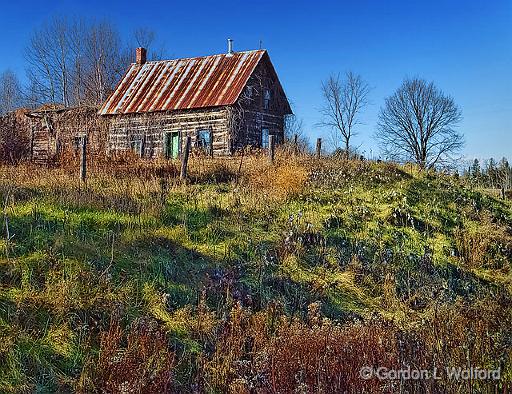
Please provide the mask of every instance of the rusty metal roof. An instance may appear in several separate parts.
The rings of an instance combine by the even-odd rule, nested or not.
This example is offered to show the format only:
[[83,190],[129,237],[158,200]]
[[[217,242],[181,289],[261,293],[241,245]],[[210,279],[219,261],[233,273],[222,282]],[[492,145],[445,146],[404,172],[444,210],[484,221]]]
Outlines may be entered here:
[[231,55],[224,54],[200,57],[160,61],[147,62],[141,65],[135,63],[131,65],[115,90],[99,110],[99,114],[108,115],[199,108],[234,104],[260,60],[266,52],[265,50],[253,50],[255,51],[236,52]]

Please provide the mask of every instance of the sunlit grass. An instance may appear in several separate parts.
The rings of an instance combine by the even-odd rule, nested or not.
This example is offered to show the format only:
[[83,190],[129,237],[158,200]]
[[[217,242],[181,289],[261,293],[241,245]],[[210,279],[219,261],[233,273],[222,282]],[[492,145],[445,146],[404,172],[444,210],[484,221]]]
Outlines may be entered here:
[[[65,391],[103,387],[97,378],[113,367],[100,357],[110,351],[127,360],[132,356],[126,352],[155,352],[149,344],[165,337],[167,366],[171,354],[179,360],[173,370],[175,388],[187,391],[199,379],[220,390],[223,384],[243,385],[242,364],[251,362],[252,371],[269,370],[281,391],[295,390],[274,364],[266,364],[266,356],[281,348],[285,335],[336,342],[340,346],[353,346],[360,334],[360,348],[343,348],[346,355],[369,354],[389,339],[367,337],[368,332],[421,336],[426,364],[430,353],[439,351],[429,327],[438,325],[446,341],[453,341],[442,357],[460,357],[459,348],[469,341],[461,331],[453,340],[448,327],[454,322],[469,324],[468,310],[483,315],[482,325],[475,328],[482,349],[473,361],[491,363],[510,332],[510,325],[490,319],[491,313],[508,316],[511,287],[512,219],[511,203],[468,189],[455,178],[391,164],[288,156],[283,154],[272,167],[264,156],[229,160],[192,159],[189,182],[180,182],[165,164],[135,163],[130,167],[91,168],[87,185],[78,184],[76,171],[69,168],[0,167],[0,200],[6,203],[0,247],[0,391]],[[290,361],[309,351],[302,349],[289,349]],[[495,338],[496,348],[487,344],[487,332]],[[381,348],[383,361],[394,348]],[[299,372],[283,360],[283,370]],[[486,311],[485,300],[493,300],[492,311]],[[501,354],[507,372],[511,361]],[[8,224],[10,239],[5,239]]]

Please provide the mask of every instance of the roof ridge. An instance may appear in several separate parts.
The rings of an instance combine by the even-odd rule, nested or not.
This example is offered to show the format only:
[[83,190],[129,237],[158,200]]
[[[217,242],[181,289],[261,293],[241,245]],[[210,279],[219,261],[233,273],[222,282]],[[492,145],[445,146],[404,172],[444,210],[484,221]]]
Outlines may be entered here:
[[[155,63],[167,62],[183,60],[201,59],[211,57],[219,56],[228,55],[228,53],[220,53],[218,54],[207,55],[199,56],[187,57],[183,57],[172,59],[167,59],[157,60],[147,61],[142,64]],[[253,49],[255,50],[236,51],[232,54],[241,54],[255,52],[266,52],[266,49]],[[137,63],[133,62],[132,61],[131,65],[137,65]]]

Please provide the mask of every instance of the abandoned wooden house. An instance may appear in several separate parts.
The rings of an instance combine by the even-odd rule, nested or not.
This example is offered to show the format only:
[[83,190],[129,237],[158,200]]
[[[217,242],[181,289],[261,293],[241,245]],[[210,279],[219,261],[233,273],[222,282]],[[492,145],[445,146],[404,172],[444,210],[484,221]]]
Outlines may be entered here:
[[53,105],[46,105],[34,110],[29,110],[24,113],[30,119],[27,125],[30,144],[29,152],[31,161],[40,164],[48,164],[59,158],[64,151],[78,154],[83,136],[87,136],[88,142],[88,152],[92,154],[101,154],[105,152],[106,148],[108,126],[106,120],[97,115],[97,107],[91,107],[85,106],[69,108]]
[[159,157],[174,158],[180,156],[187,136],[191,137],[193,151],[211,155],[228,155],[245,146],[268,147],[269,135],[274,135],[277,143],[283,141],[285,116],[292,113],[290,106],[267,51],[259,50],[236,52],[232,51],[232,41],[228,40],[228,53],[210,56],[159,61],[146,61],[146,51],[143,47],[136,50],[136,63],[131,64],[115,90],[99,110],[101,116],[108,119],[108,148],[111,153],[132,150],[142,157],[154,158]]

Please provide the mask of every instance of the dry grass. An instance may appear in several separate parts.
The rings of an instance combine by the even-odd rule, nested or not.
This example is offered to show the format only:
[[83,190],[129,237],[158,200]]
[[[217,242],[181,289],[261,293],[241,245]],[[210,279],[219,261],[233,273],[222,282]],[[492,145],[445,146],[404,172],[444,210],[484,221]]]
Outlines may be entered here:
[[[107,161],[99,157],[90,163],[87,184],[78,182],[78,159],[70,154],[57,166],[48,169],[29,165],[0,167],[0,193],[5,210],[4,217],[16,234],[12,239],[2,238],[0,305],[0,391],[157,392],[256,392],[260,393],[359,392],[461,393],[501,390],[512,380],[510,341],[512,322],[509,289],[495,280],[497,271],[505,278],[510,267],[510,212],[505,204],[468,191],[449,179],[392,164],[315,158],[279,150],[274,164],[263,154],[214,159],[191,157],[188,181],[180,181],[178,161],[146,161],[127,156]],[[396,368],[407,365],[426,369],[449,366],[502,367],[503,382],[474,382],[470,385],[444,380],[427,382],[364,380],[358,376],[361,366]],[[388,220],[396,212],[407,214],[404,220]],[[475,275],[485,268],[486,281]]]
[[456,229],[455,234],[455,239],[458,252],[459,251],[462,262],[470,269],[488,268],[497,269],[502,269],[505,265],[499,261],[501,260],[496,258],[496,251],[506,256],[512,255],[512,241],[511,237],[504,228],[496,224],[489,215],[484,213],[478,225],[462,229]]
[[119,323],[113,320],[108,330],[101,335],[101,343],[97,362],[90,362],[84,369],[77,390],[79,392],[88,393],[94,388],[97,392],[120,393],[162,393],[170,391],[172,382],[172,371],[174,364],[174,355],[168,348],[168,343],[164,332],[159,329],[157,322],[140,320],[133,322],[126,336]]
[[[425,324],[415,330],[403,330],[393,324],[380,319],[371,319],[364,322],[340,325],[318,315],[306,322],[299,319],[284,317],[275,307],[255,314],[238,306],[233,307],[229,321],[224,326],[216,345],[216,350],[211,359],[203,362],[205,391],[214,390],[245,393],[254,392],[268,393],[283,392],[365,392],[369,393],[392,392],[402,389],[412,393],[436,392],[464,393],[472,389],[482,393],[497,388],[496,382],[469,382],[463,383],[446,379],[418,381],[388,381],[375,378],[367,380],[361,379],[359,372],[362,367],[400,369],[409,365],[413,368],[432,371],[437,367],[443,375],[446,367],[493,365],[496,369],[509,356],[505,337],[491,339],[490,332],[494,332],[498,323],[489,313],[488,318],[478,319],[475,315],[482,305],[470,308],[460,305],[457,311],[450,309],[448,320],[440,317],[449,311],[441,310],[426,318]],[[510,319],[507,313],[503,314],[502,304],[492,303],[483,307],[490,312],[498,312],[499,318]],[[491,353],[499,358],[493,361],[488,358]],[[466,330],[471,330],[472,336],[465,335]]]

